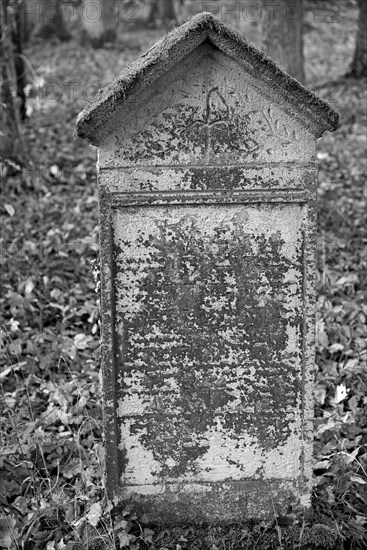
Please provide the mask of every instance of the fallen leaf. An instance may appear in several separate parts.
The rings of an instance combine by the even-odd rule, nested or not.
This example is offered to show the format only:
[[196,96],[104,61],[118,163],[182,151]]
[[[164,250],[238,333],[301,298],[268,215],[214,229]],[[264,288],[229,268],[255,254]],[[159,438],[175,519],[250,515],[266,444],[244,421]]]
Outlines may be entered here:
[[15,212],[15,210],[13,206],[9,204],[4,204],[4,207],[7,212],[11,217],[14,216]]
[[102,513],[102,508],[100,503],[98,502],[97,502],[92,504],[87,514],[87,518],[89,522],[92,526],[96,527],[96,526],[100,520]]
[[337,404],[338,404],[344,400],[347,396],[348,395],[348,391],[345,385],[343,384],[341,384],[336,387],[335,394],[333,401]]
[[363,485],[367,483],[367,481],[362,478],[361,476],[357,475],[352,475],[350,479],[355,482],[359,484]]

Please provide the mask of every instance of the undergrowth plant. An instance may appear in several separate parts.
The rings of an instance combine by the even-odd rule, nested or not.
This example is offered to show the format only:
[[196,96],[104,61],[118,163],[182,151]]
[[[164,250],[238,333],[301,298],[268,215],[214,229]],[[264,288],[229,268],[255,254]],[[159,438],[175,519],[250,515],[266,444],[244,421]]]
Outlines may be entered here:
[[[76,117],[86,103],[86,85],[94,84],[97,91],[137,55],[136,48],[88,51],[74,42],[62,44],[29,44],[26,54],[34,66],[27,104],[33,115],[23,126],[30,162],[23,170],[15,168],[2,184],[0,259],[2,275],[0,351],[0,548],[8,550],[124,550],[193,550],[298,549],[363,550],[367,548],[367,333],[366,278],[365,129],[366,82],[340,78],[352,55],[350,8],[341,1],[337,21],[309,20],[305,40],[306,68],[310,84],[321,81],[317,92],[332,101],[341,113],[341,127],[334,135],[326,134],[319,145],[319,218],[317,323],[313,519],[308,521],[291,510],[283,517],[274,516],[269,522],[253,521],[238,525],[154,525],[143,512],[127,508],[118,511],[107,499],[105,489],[99,361],[98,297],[89,264],[98,254],[98,213],[96,190],[95,152],[80,140],[73,141],[72,134]],[[56,101],[43,92],[50,83],[58,90]],[[145,42],[145,33],[137,38],[143,50],[152,44]],[[324,83],[325,66],[328,70],[328,79],[336,81]],[[67,83],[74,83],[72,97]]]

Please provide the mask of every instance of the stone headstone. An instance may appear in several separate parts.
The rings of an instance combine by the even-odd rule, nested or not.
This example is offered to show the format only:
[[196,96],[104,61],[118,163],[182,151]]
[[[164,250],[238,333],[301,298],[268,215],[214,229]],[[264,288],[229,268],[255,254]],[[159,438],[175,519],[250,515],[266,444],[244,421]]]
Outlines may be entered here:
[[108,494],[115,502],[139,504],[153,521],[234,521],[250,517],[266,518],[276,510],[285,511],[291,502],[310,507],[313,403],[316,192],[316,138],[338,126],[338,113],[278,68],[273,62],[209,14],[200,14],[162,39],[102,92],[98,100],[79,115],[76,132],[99,148],[99,181],[101,242],[103,386]]

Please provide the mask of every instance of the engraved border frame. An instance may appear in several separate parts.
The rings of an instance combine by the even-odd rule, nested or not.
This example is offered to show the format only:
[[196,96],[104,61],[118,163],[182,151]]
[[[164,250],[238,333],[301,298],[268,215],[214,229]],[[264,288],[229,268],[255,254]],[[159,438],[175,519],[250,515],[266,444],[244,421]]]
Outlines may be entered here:
[[196,205],[274,203],[290,204],[297,203],[306,206],[302,224],[303,256],[303,284],[302,293],[303,311],[302,334],[302,372],[301,417],[303,449],[301,459],[301,476],[293,480],[301,495],[309,493],[311,488],[312,476],[313,406],[313,389],[315,332],[314,323],[315,299],[315,263],[316,231],[315,206],[316,198],[315,185],[306,190],[278,190],[270,189],[229,192],[221,191],[169,192],[109,192],[100,184],[99,189],[100,215],[101,283],[101,353],[103,396],[103,422],[104,426],[106,486],[109,499],[116,505],[120,500],[122,466],[126,459],[119,447],[116,389],[117,391],[117,377],[115,339],[115,311],[116,299],[114,287],[115,274],[113,224],[112,219],[114,210],[129,207],[152,207],[166,205]]

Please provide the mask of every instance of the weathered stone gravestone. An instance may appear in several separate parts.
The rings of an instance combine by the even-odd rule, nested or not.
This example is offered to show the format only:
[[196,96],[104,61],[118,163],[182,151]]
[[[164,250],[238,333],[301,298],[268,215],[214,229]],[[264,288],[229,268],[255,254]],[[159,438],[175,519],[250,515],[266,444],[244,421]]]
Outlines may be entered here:
[[101,235],[103,379],[108,492],[115,501],[139,503],[154,521],[232,521],[249,517],[265,517],[295,501],[308,508],[310,504],[312,443],[314,339],[314,262],[317,177],[315,163],[316,138],[338,126],[338,114],[211,15],[202,13],[164,38],[134,63],[78,117],[77,134],[98,146]]

